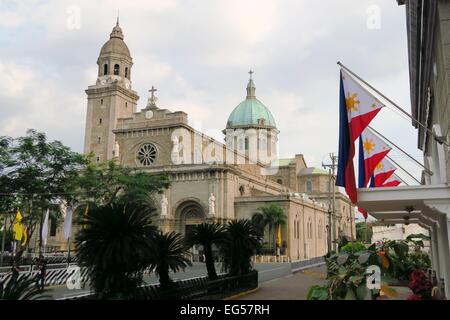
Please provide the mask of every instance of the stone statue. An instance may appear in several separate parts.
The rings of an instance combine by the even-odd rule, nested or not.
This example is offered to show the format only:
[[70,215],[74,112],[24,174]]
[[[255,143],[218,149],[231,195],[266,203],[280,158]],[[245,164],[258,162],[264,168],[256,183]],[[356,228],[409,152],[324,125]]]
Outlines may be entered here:
[[179,138],[176,136],[172,136],[172,143],[173,145],[171,154],[172,162],[175,164],[180,164],[179,153],[180,149],[179,142]]
[[168,201],[165,195],[163,194],[161,201],[161,216],[167,216],[168,214]]
[[210,196],[208,202],[209,200],[209,214],[211,215],[215,215],[215,199],[216,201],[214,194],[212,193],[210,193]]

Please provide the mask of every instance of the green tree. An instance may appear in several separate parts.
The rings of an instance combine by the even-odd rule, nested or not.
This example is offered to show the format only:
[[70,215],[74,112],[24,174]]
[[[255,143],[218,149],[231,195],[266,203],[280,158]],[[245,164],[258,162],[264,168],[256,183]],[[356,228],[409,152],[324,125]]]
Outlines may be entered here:
[[23,277],[16,280],[11,280],[4,284],[0,281],[0,300],[37,300],[48,299],[51,297],[47,295],[43,295],[39,289],[35,284],[35,280],[32,278],[29,279]]
[[[356,240],[370,245],[372,237],[373,234],[372,229],[372,225],[365,222],[360,222],[356,224]],[[367,228],[367,232],[366,234],[366,230]]]
[[148,174],[137,169],[125,167],[118,164],[113,161],[108,161],[110,162],[98,164],[90,162],[81,172],[77,183],[83,192],[80,195],[79,202],[92,202],[98,205],[106,205],[111,203],[118,199],[121,199],[127,202],[145,202],[149,199],[148,194],[161,193],[170,186],[169,176],[165,174],[161,175]]
[[[0,204],[5,211],[9,213],[10,219],[14,218],[16,208],[20,208],[23,215],[23,223],[27,226],[28,242],[36,230],[41,230],[45,209],[52,209],[52,215],[57,219],[59,215],[59,203],[63,201],[71,202],[76,196],[77,187],[76,183],[80,168],[86,164],[86,160],[84,156],[71,150],[58,141],[48,142],[45,133],[34,130],[28,130],[26,136],[15,139],[5,137],[1,137],[0,168],[0,190],[6,190],[6,194]],[[29,243],[25,243],[20,249],[17,255],[18,258]]]
[[[261,233],[261,230],[265,230],[266,226],[268,227],[269,235],[269,239],[272,239],[272,246],[275,255],[277,254],[275,245],[276,241],[276,231],[278,230],[278,226],[283,226],[287,223],[287,219],[282,208],[276,204],[270,204],[270,205],[263,207],[258,208],[259,212],[255,214],[252,218],[252,222],[253,226],[257,233]],[[271,230],[275,230],[274,234]]]
[[219,245],[223,241],[225,236],[224,229],[223,225],[216,223],[202,223],[194,228],[187,241],[190,246],[197,244],[202,246],[204,250],[205,258],[205,262],[209,279],[213,280],[217,279],[217,275],[214,263],[212,248],[213,245]]
[[250,220],[246,219],[242,219],[229,222],[225,229],[226,231],[226,236],[220,247],[223,259],[223,268],[231,275],[240,275],[249,273],[252,269],[251,257],[254,255],[261,244],[261,238],[258,232],[254,229]]
[[119,298],[126,299],[135,297],[138,293],[138,288],[142,283],[143,270],[148,266],[148,257],[152,252],[152,241],[157,229],[151,223],[151,215],[133,206],[121,202],[99,207],[92,206],[87,217],[86,226],[77,234],[75,242],[80,264],[88,268],[91,284],[98,298],[103,299]]
[[153,238],[152,245],[152,253],[150,257],[150,265],[151,267],[159,277],[161,290],[170,288],[172,284],[172,280],[169,275],[169,271],[177,272],[187,267],[192,265],[191,261],[187,258],[189,254],[189,247],[181,235],[175,232],[167,233],[158,232]]

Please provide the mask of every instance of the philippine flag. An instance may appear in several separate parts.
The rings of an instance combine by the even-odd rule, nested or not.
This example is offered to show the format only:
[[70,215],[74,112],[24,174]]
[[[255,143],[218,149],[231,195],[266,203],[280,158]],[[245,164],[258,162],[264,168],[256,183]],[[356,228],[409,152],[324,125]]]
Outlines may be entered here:
[[357,202],[357,195],[353,160],[355,153],[355,141],[381,109],[384,105],[379,101],[352,78],[345,70],[341,69],[340,90],[340,118],[338,168],[336,183],[337,186],[345,187],[346,192],[353,204]]
[[397,175],[393,174],[393,176],[387,180],[386,181],[382,186],[383,187],[395,187],[401,184],[401,180]]
[[359,167],[358,186],[361,188],[365,188],[368,184],[371,177],[373,175],[376,168],[380,163],[384,159],[391,149],[391,147],[378,137],[367,127],[361,134],[359,144]]
[[348,123],[351,141],[356,141],[356,140],[366,128],[384,105],[351,77],[345,70],[341,70],[342,74],[342,79],[344,88],[345,102],[348,115]]
[[393,175],[397,168],[386,158],[384,158],[376,167],[371,179],[370,186],[371,188],[376,187],[382,187],[385,182],[388,179]]

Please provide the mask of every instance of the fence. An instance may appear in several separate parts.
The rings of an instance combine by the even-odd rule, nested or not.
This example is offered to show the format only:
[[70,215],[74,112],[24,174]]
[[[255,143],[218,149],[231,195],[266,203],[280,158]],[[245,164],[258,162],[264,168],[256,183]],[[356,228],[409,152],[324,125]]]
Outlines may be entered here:
[[[245,291],[251,290],[258,287],[258,273],[255,269],[251,273],[239,276],[230,276],[222,275],[216,280],[210,281],[206,276],[195,278],[182,280],[174,282],[169,288],[164,289],[157,285],[149,285],[143,286],[138,298],[136,299],[147,300],[206,300],[223,299]],[[67,298],[71,300],[90,300],[95,299],[95,295],[85,295],[81,297]]]
[[[34,258],[23,256],[19,259],[17,259],[16,264],[22,266],[38,264],[39,257],[32,257]],[[67,264],[67,256],[47,256],[45,257],[47,265],[48,264]],[[3,262],[0,266],[0,270],[4,268],[9,268],[12,264],[12,256],[6,254],[3,258]],[[74,255],[70,257],[70,263],[73,263],[78,262],[78,258],[74,253]]]
[[[67,268],[67,264],[56,264],[52,265],[47,265],[47,269],[45,275],[44,286],[49,286],[66,284],[68,279],[77,271],[73,268],[69,269]],[[40,272],[37,268],[37,266],[29,267],[31,266],[21,266],[22,271],[24,268],[28,269],[19,273],[19,279],[33,279],[37,282],[40,276]],[[9,282],[12,276],[11,268],[8,268],[7,272],[0,273],[0,282],[6,285],[7,282]],[[88,283],[88,268],[80,268],[80,278],[82,283]],[[144,269],[144,275],[152,272],[151,268]]]

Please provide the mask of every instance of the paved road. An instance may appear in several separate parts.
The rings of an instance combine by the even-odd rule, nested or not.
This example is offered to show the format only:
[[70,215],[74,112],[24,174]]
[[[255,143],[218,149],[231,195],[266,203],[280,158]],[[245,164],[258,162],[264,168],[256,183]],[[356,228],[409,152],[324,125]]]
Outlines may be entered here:
[[[255,269],[259,271],[259,283],[286,276],[291,274],[291,263],[258,263],[254,265]],[[89,293],[90,289],[70,290],[64,285],[60,285],[58,286],[47,287],[49,289],[46,293],[50,295],[55,299],[60,299]],[[193,266],[188,268],[183,272],[171,274],[172,279],[177,280],[192,278],[206,275],[206,268],[204,263],[194,263]],[[158,278],[153,274],[144,276],[144,281],[148,284],[154,284],[158,283]],[[221,269],[220,264],[216,264],[216,269],[219,273]]]

